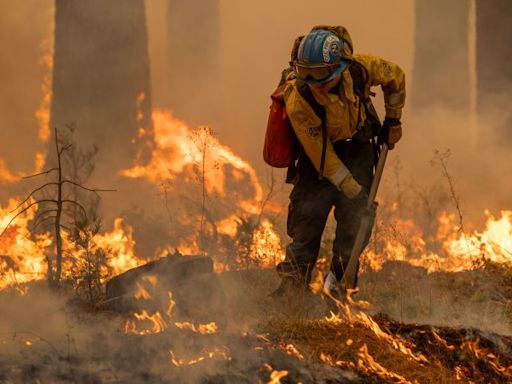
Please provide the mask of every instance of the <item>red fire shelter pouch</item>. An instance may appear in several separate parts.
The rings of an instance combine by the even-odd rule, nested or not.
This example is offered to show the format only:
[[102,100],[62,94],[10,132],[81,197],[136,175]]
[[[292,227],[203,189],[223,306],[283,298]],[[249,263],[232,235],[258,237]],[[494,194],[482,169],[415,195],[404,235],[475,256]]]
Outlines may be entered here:
[[271,96],[272,103],[271,103],[264,144],[263,155],[265,162],[271,166],[277,168],[286,168],[294,165],[298,152],[298,141],[290,121],[287,115],[283,95],[285,84],[280,84]]

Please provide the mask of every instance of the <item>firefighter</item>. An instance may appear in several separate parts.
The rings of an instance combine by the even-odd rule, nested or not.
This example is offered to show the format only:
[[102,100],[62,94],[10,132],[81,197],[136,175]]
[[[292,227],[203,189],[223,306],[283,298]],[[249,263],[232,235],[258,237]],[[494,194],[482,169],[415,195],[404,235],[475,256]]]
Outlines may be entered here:
[[[297,289],[303,290],[308,288],[319,251],[323,232],[330,212],[333,206],[336,226],[332,260],[327,287],[340,280],[348,263],[362,215],[371,213],[366,212],[366,203],[373,176],[376,153],[374,139],[377,134],[381,144],[385,141],[391,150],[403,135],[400,120],[405,100],[405,76],[399,66],[377,56],[368,54],[353,54],[352,41],[346,29],[342,27],[318,26],[305,36],[297,39],[292,54],[291,68],[285,76],[284,100],[287,113],[299,142],[302,146],[295,168],[289,171],[292,187],[287,222],[287,230],[292,242],[287,246],[285,260],[276,267],[282,279],[281,284],[273,295],[279,297]],[[380,132],[376,132],[375,114],[369,98],[372,86],[381,86],[384,96],[386,116]],[[366,247],[371,233],[371,228],[365,243]]]

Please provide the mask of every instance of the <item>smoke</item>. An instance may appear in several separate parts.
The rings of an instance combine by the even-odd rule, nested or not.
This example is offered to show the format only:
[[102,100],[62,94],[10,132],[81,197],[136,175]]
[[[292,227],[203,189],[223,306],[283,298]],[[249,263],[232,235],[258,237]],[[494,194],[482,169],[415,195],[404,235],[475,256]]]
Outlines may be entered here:
[[[264,304],[270,301],[257,293],[252,284],[258,284],[259,292],[268,292],[269,286],[267,277],[247,272],[241,280],[240,275],[223,275],[222,282],[227,295],[226,312],[220,307],[227,321],[212,328],[217,331],[202,334],[197,331],[197,319],[163,315],[167,325],[155,332],[150,323],[138,322],[140,334],[125,332],[126,319],[136,320],[131,314],[115,314],[108,312],[88,313],[70,296],[63,294],[57,295],[46,290],[42,283],[30,286],[29,294],[22,296],[15,292],[7,291],[0,292],[0,300],[4,313],[0,319],[0,382],[19,383],[33,382],[50,383],[102,383],[111,381],[157,383],[177,382],[184,383],[212,382],[235,383],[252,383],[256,377],[267,383],[272,370],[269,365],[289,372],[309,382],[317,382],[322,375],[329,372],[330,367],[322,367],[312,370],[302,362],[284,351],[284,346],[278,348],[264,336],[257,334],[256,324],[266,314]],[[202,297],[196,296],[194,305],[207,307],[214,304],[201,301]],[[185,285],[186,293],[192,296],[196,293],[193,286]],[[175,301],[174,313],[180,304],[174,295]],[[174,321],[191,321],[178,326]],[[168,292],[159,292],[166,297]],[[149,305],[148,314],[152,313]]]
[[44,149],[38,139],[38,122],[35,115],[36,110],[40,107],[43,96],[41,88],[47,67],[40,62],[51,46],[51,37],[53,22],[52,1],[48,0],[39,1],[35,0],[24,1],[15,4],[7,0],[0,0],[0,6],[3,12],[0,16],[0,69],[2,86],[0,92],[0,123],[2,127],[0,131],[0,157],[5,161],[12,172],[16,173],[33,169],[35,158],[35,152]]

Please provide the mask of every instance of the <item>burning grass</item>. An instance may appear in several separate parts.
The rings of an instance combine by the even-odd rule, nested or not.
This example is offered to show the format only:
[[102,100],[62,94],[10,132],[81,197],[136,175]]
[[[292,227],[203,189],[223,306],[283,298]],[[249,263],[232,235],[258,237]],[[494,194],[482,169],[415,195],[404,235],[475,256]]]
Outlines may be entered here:
[[[179,303],[178,295],[158,292],[159,280],[150,272],[135,285],[134,297],[144,309],[123,315],[106,311],[86,313],[69,301],[65,291],[58,297],[33,286],[25,297],[14,291],[0,291],[0,299],[8,316],[0,318],[0,382],[21,383],[27,382],[62,383],[72,380],[79,383],[135,382],[162,383],[167,382],[200,383],[317,383],[445,383],[460,382],[503,383],[512,380],[512,339],[476,329],[440,327],[402,323],[381,315],[370,316],[367,311],[360,311],[357,306],[343,307],[339,316],[329,316],[325,303],[315,296],[305,299],[296,298],[300,305],[294,307],[292,302],[273,303],[268,296],[277,283],[275,272],[266,269],[217,274],[228,297],[227,323],[198,322],[194,318],[176,317],[174,312]],[[157,297],[161,293],[166,299],[159,308]],[[124,326],[136,321],[136,327],[131,329]],[[315,311],[305,311],[307,305],[315,306]],[[385,274],[385,268],[375,274]],[[463,292],[452,292],[455,297]],[[444,276],[461,276],[453,273]]]
[[510,351],[512,340],[496,335],[488,335],[494,339],[495,343],[482,336],[479,331],[449,328],[433,328],[429,326],[405,325],[383,317],[375,318],[386,334],[409,348],[417,356],[424,356],[423,362],[406,355],[364,324],[350,324],[330,321],[326,319],[296,322],[292,321],[275,321],[268,325],[272,335],[277,335],[286,343],[292,343],[297,347],[301,354],[314,361],[321,361],[332,366],[356,370],[362,375],[379,378],[388,383],[453,383],[463,381],[494,383],[510,382],[512,378],[512,358]]

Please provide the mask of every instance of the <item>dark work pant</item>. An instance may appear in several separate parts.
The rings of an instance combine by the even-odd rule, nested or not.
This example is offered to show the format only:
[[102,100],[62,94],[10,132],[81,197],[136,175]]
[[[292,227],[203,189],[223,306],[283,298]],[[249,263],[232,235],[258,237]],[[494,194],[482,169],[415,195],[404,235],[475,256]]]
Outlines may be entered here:
[[[291,193],[287,223],[287,232],[293,241],[287,246],[285,261],[276,266],[278,273],[283,277],[292,279],[302,284],[309,284],[312,272],[318,256],[323,232],[330,212],[333,206],[336,223],[336,234],[333,246],[333,255],[331,269],[339,280],[342,276],[350,258],[351,251],[358,231],[362,215],[369,214],[374,218],[374,212],[367,212],[366,206],[367,196],[373,176],[374,156],[374,150],[371,142],[357,143],[353,141],[344,141],[334,143],[335,152],[349,169],[354,177],[367,192],[353,199],[348,198],[326,179],[319,180],[318,173],[307,156],[303,153],[298,160],[297,169],[297,180]],[[371,232],[371,228],[366,237],[365,246],[367,245]]]

